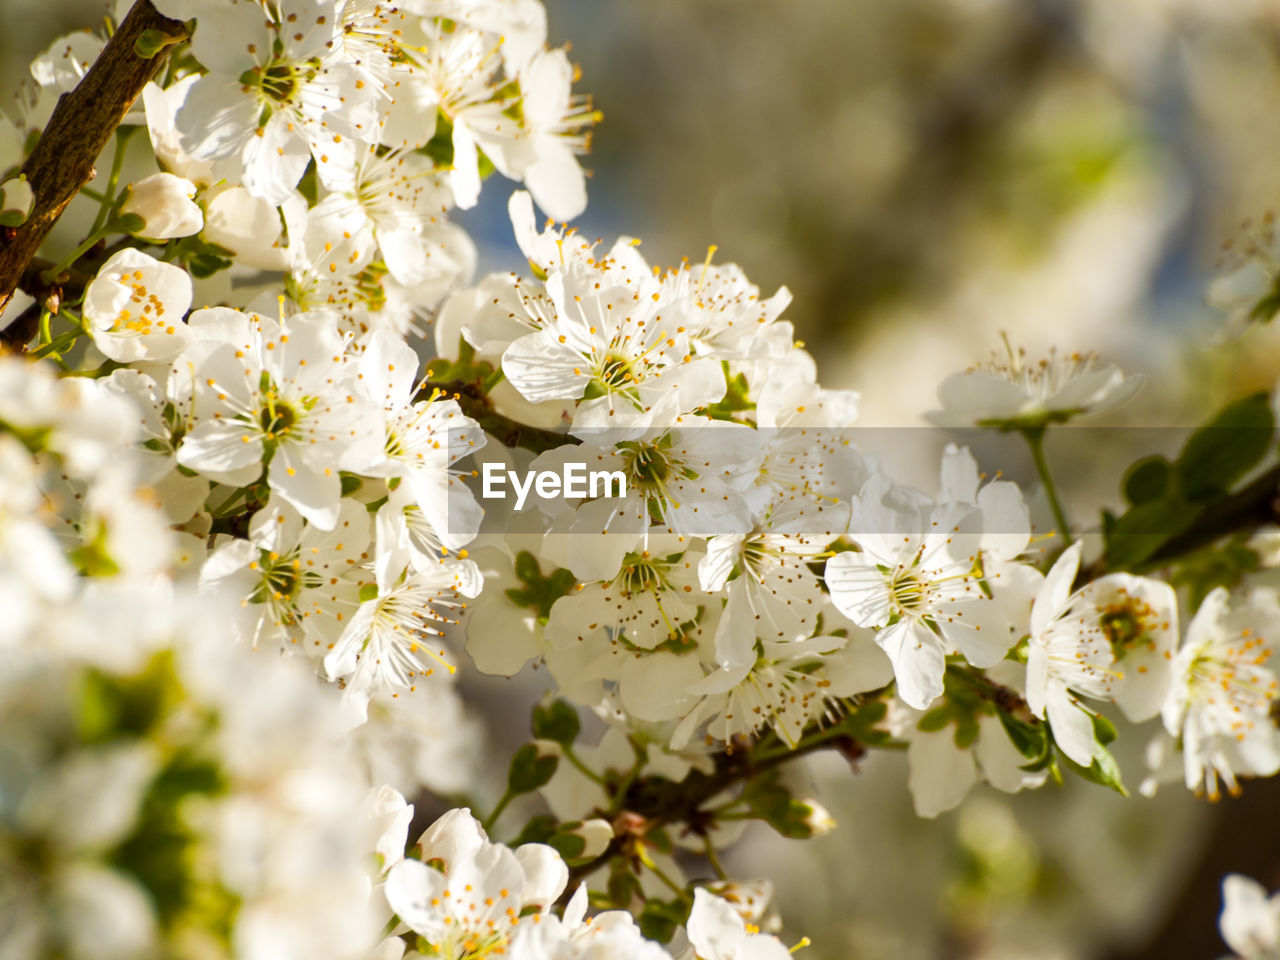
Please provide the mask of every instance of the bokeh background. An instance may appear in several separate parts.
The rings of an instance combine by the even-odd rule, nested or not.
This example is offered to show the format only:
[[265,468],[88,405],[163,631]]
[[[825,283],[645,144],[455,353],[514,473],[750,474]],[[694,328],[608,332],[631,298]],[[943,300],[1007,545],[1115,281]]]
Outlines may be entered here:
[[[590,236],[638,235],[651,262],[701,261],[712,243],[768,292],[785,283],[795,296],[787,315],[818,359],[824,385],[861,390],[865,424],[917,427],[940,378],[999,347],[999,331],[1031,349],[1093,350],[1147,376],[1145,392],[1123,412],[1124,422],[1148,426],[1189,425],[1227,398],[1274,384],[1280,374],[1280,330],[1224,340],[1222,318],[1203,304],[1206,281],[1280,195],[1280,4],[1272,0],[547,0],[552,42],[567,42],[605,119],[595,133],[589,208],[578,226]],[[914,816],[901,756],[873,756],[854,769],[838,757],[815,760],[810,772],[839,826],[832,836],[803,845],[757,827],[725,859],[731,874],[774,878],[788,942],[810,935],[809,960],[873,958],[1208,958],[1226,952],[1216,933],[1220,875],[1234,869],[1280,887],[1280,788],[1268,781],[1247,785],[1243,797],[1213,806],[1172,789],[1126,800],[1080,782],[1011,797],[979,787],[961,808],[928,822]],[[102,0],[0,0],[0,83],[12,91],[32,57],[61,33],[96,22],[106,10]],[[1120,469],[1146,450],[1063,448],[1056,464],[1077,508],[1114,498]],[[490,729],[493,778],[524,731],[524,707],[540,689],[535,676],[522,703],[506,682],[465,681]],[[483,270],[518,267],[505,212],[508,184],[490,183],[479,208],[461,218],[481,241]],[[1119,756],[1131,787],[1140,780],[1146,730],[1130,730]],[[929,481],[937,466],[912,443],[895,464]],[[1020,480],[1026,465],[983,462]]]

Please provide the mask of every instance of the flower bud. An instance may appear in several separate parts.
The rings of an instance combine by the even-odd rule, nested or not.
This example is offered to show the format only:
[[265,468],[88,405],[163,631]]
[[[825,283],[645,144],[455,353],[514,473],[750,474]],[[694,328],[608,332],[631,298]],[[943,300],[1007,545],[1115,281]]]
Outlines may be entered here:
[[24,175],[5,181],[0,189],[0,226],[18,226],[25,222],[31,211],[34,199],[32,190]]
[[805,798],[795,801],[807,809],[801,821],[810,829],[810,837],[824,836],[836,828],[837,822],[819,802],[811,798]]
[[596,857],[605,851],[613,837],[613,829],[607,821],[598,818],[584,821],[568,832],[583,839],[584,845],[582,851],[577,854],[577,858],[590,859]]
[[165,240],[192,235],[200,231],[204,224],[203,214],[199,206],[192,201],[197,189],[191,181],[167,173],[159,173],[148,177],[130,187],[129,193],[119,212],[123,216],[133,215],[141,219],[144,224],[133,233],[151,240]]

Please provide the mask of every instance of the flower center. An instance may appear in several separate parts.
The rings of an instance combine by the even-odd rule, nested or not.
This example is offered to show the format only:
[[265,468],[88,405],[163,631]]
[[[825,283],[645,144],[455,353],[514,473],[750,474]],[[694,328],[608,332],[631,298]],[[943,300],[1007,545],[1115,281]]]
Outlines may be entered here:
[[318,61],[298,62],[286,59],[274,58],[264,66],[260,65],[244,72],[239,79],[245,90],[257,89],[262,99],[267,102],[282,105],[290,104],[302,85],[313,79],[318,71]]
[[899,567],[892,577],[889,586],[893,603],[901,614],[916,614],[926,606],[929,590],[929,582],[910,569]]
[[[258,561],[250,567],[260,573],[260,580],[248,598],[251,603],[272,603],[278,606],[290,606],[303,589],[315,589],[323,583],[321,576],[313,571],[304,571],[295,550],[284,556],[272,551],[262,550]],[[285,623],[292,622],[291,618],[285,617]]]
[[290,404],[272,397],[259,412],[259,422],[267,439],[278,439],[286,435],[296,423],[298,419],[296,412]]

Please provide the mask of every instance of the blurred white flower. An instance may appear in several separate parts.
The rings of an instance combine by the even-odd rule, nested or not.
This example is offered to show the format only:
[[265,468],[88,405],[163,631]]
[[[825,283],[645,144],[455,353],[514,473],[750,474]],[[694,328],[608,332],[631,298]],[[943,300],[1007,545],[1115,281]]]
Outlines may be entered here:
[[1254,880],[1240,874],[1228,874],[1222,881],[1223,908],[1219,922],[1222,937],[1234,952],[1234,960],[1273,960],[1280,955],[1280,893],[1268,898],[1265,888]]
[[938,399],[943,408],[926,414],[931,423],[948,427],[998,427],[1006,429],[1034,428],[1114,408],[1131,398],[1143,384],[1140,376],[1125,376],[1119,368],[1090,354],[1058,354],[1055,350],[1039,361],[1028,361],[1025,350],[1014,348],[1006,339],[1004,354],[997,353],[987,362],[948,376],[938,387]]
[[791,952],[773,935],[759,933],[753,925],[749,925],[730,904],[700,887],[694,891],[694,905],[687,924],[688,935],[699,960],[790,960]]
[[1239,328],[1248,322],[1269,322],[1280,309],[1280,292],[1276,289],[1280,278],[1280,237],[1274,212],[1266,211],[1257,222],[1247,219],[1241,226],[1241,238],[1224,244],[1224,262],[1219,273],[1211,280],[1206,292],[1206,298],[1209,305],[1226,313],[1231,327]]

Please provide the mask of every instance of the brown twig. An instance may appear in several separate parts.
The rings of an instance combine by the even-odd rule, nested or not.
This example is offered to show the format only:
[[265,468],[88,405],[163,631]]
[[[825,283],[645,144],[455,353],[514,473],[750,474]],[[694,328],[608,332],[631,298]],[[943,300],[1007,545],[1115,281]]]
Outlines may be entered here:
[[753,758],[751,745],[721,751],[713,756],[714,770],[710,773],[693,770],[677,785],[662,777],[644,777],[627,784],[620,812],[614,819],[614,836],[604,851],[590,860],[571,868],[565,896],[570,896],[584,879],[618,855],[623,854],[646,833],[676,823],[683,823],[699,833],[710,826],[713,816],[702,809],[703,805],[730,788],[803,755],[825,749],[838,749],[853,762],[865,752],[865,748],[850,736],[842,735],[801,745],[789,752],[759,759]]
[[147,60],[137,54],[134,44],[147,33],[181,39],[189,35],[186,24],[160,15],[148,0],[138,0],[75,90],[61,96],[50,120],[22,169],[33,192],[33,208],[27,220],[19,227],[6,229],[0,241],[0,310],[8,304],[43,241],[70,201],[95,176],[95,161],[143,89],[165,60],[165,50]]

